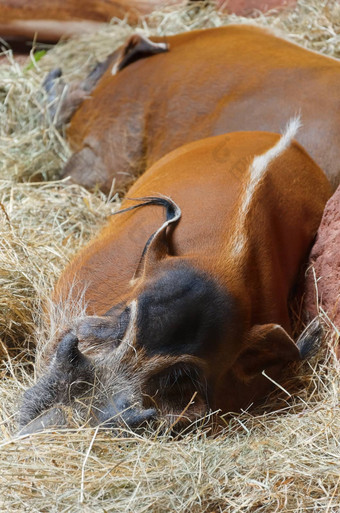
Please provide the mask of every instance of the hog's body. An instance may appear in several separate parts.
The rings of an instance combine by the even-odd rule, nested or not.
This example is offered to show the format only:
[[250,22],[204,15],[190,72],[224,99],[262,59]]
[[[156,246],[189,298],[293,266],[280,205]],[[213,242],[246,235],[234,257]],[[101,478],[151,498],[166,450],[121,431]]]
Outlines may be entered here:
[[[327,175],[335,189],[340,180],[340,64],[338,60],[310,51],[257,27],[241,25],[194,31],[163,38],[151,38],[156,45],[167,45],[168,51],[154,55],[154,47],[146,48],[145,40],[133,38],[111,56],[102,68],[106,70],[93,90],[92,77],[83,91],[84,100],[73,116],[67,133],[69,142],[74,153],[64,169],[64,176],[69,176],[76,182],[91,188],[99,184],[107,193],[110,189],[114,178],[116,190],[122,190],[140,174],[167,153],[186,143],[203,138],[240,130],[245,131],[257,130],[280,132],[283,120],[300,114],[303,125],[296,137]],[[79,99],[73,103],[71,110],[79,106]]]
[[[298,144],[291,141],[297,124],[292,123],[282,138],[275,134],[242,132],[224,135],[192,143],[169,154],[148,170],[130,190],[126,199],[119,214],[112,217],[96,239],[81,251],[65,270],[55,289],[54,300],[63,309],[84,293],[88,316],[76,319],[47,349],[45,374],[33,389],[26,393],[22,414],[22,425],[26,424],[40,414],[49,422],[44,413],[49,408],[55,409],[60,404],[70,404],[76,409],[87,405],[87,414],[93,421],[116,425],[122,422],[134,426],[158,414],[172,422],[176,419],[189,422],[211,410],[236,411],[264,398],[270,382],[261,374],[263,369],[277,379],[287,362],[299,359],[305,351],[301,344],[298,348],[290,336],[288,298],[320,222],[324,205],[330,195],[330,187],[321,170]],[[35,429],[42,421],[32,420]],[[81,393],[89,397],[80,401]]]

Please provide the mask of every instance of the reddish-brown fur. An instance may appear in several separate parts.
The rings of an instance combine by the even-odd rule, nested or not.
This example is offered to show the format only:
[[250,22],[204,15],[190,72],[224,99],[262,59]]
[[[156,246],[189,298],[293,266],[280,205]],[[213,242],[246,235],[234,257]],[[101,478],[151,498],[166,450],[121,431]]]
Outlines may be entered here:
[[303,126],[296,137],[327,175],[334,186],[340,182],[340,63],[336,60],[305,49],[271,34],[267,30],[249,26],[229,26],[216,29],[200,30],[165,38],[151,39],[168,42],[169,52],[138,60],[112,76],[110,65],[90,97],[84,101],[73,117],[68,132],[68,138],[74,153],[64,171],[75,181],[92,188],[97,182],[108,192],[115,177],[117,189],[122,189],[139,173],[170,151],[181,145],[200,138],[240,130],[265,130],[279,132],[284,121],[300,113]]
[[[213,393],[212,407],[227,410],[235,410],[263,396],[269,384],[260,371],[270,362],[270,370],[281,368],[285,361],[297,358],[297,351],[288,334],[291,330],[288,312],[288,299],[300,268],[306,257],[320,221],[324,205],[330,194],[330,187],[321,170],[298,144],[294,143],[269,165],[262,182],[251,198],[250,209],[246,216],[239,214],[249,178],[249,166],[254,156],[264,153],[279,141],[276,134],[239,132],[202,140],[180,148],[166,156],[148,170],[129,191],[128,197],[133,198],[158,195],[169,197],[182,209],[182,217],[169,235],[171,254],[150,258],[141,276],[133,279],[144,247],[149,237],[164,221],[164,211],[158,206],[149,206],[112,217],[96,239],[81,251],[65,270],[56,288],[54,300],[61,303],[77,296],[84,286],[89,315],[101,316],[118,303],[136,298],[161,273],[177,267],[184,262],[190,266],[207,274],[235,299],[237,306],[237,326],[230,326],[230,332],[237,328],[241,334],[236,343],[229,340],[229,329],[225,334],[225,341],[221,347],[212,346],[206,358],[207,374]],[[243,235],[245,243],[239,251],[235,251],[235,240]],[[127,198],[121,206],[125,208],[135,204]],[[80,350],[87,348],[86,341],[80,339]],[[49,349],[49,355],[55,351],[53,344]],[[147,361],[142,359],[140,365],[147,365]],[[282,326],[277,332],[274,325]],[[259,370],[250,370],[254,366]]]
[[[141,17],[168,6],[181,7],[196,0],[84,0],[80,3],[75,0],[56,0],[52,3],[44,0],[2,0],[0,6],[0,30],[1,36],[19,40],[38,38],[38,40],[57,41],[62,37],[66,37],[98,30],[103,23],[108,22],[113,18],[128,18],[130,23],[134,23]],[[265,12],[270,9],[280,9],[287,6],[292,7],[297,0],[215,0],[215,4],[218,10],[235,13],[244,16],[249,16],[259,11]]]
[[146,15],[167,5],[183,5],[186,0],[81,0],[53,0],[53,2],[44,0],[2,0],[0,7],[0,32],[2,37],[23,38],[33,39],[36,35],[39,40],[57,41],[62,37],[67,37],[77,34],[96,31],[103,23],[108,22],[114,17],[119,18],[128,17],[130,22],[136,22],[139,16]]

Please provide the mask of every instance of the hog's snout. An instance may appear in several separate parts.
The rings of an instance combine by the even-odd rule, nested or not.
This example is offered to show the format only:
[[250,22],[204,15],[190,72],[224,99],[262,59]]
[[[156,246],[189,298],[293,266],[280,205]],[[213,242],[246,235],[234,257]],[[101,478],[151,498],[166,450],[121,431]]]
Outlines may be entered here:
[[147,422],[151,421],[157,417],[157,411],[153,408],[146,409],[142,408],[128,400],[122,395],[118,395],[108,404],[101,408],[98,408],[94,413],[97,422],[107,428],[127,427],[133,429],[140,427]]
[[64,423],[61,419],[61,415],[58,409],[52,408],[59,405],[70,405],[75,397],[84,395],[92,386],[94,382],[95,376],[94,368],[91,361],[78,350],[78,339],[72,331],[64,335],[59,345],[55,355],[47,371],[33,387],[25,392],[21,409],[19,422],[21,429],[29,424],[28,432],[32,433],[47,427],[57,426]]

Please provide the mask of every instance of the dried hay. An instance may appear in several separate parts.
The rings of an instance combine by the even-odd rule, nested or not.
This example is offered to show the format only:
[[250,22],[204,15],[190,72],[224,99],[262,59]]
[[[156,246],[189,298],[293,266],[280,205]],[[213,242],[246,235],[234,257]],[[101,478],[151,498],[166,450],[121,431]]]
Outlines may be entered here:
[[[0,258],[0,356],[4,357],[2,367],[0,425],[1,429],[0,492],[0,511],[17,512],[166,512],[335,512],[340,512],[340,462],[339,365],[331,348],[338,342],[339,334],[323,314],[327,334],[325,346],[318,358],[298,369],[300,385],[294,397],[282,392],[280,400],[274,399],[280,410],[269,414],[263,407],[257,415],[246,413],[233,416],[222,436],[210,437],[208,428],[204,427],[179,439],[151,430],[142,435],[130,433],[119,436],[81,426],[69,431],[40,433],[30,438],[12,439],[21,393],[33,382],[32,363],[36,341],[40,337],[42,305],[61,269],[77,249],[87,241],[117,204],[99,193],[91,194],[79,187],[57,180],[59,171],[69,154],[67,144],[48,118],[45,99],[40,87],[46,71],[61,64],[67,80],[84,76],[97,59],[102,59],[135,30],[125,22],[113,20],[111,25],[96,34],[59,44],[38,62],[21,67],[14,61],[10,51],[6,51],[8,62],[0,67],[0,221],[1,225]],[[271,27],[304,46],[340,58],[340,5],[335,1],[301,0],[295,10],[277,15],[261,15],[254,20],[218,14],[212,7],[172,10],[156,13],[140,23],[139,30],[147,34],[171,34],[181,31],[233,23],[253,23]]]

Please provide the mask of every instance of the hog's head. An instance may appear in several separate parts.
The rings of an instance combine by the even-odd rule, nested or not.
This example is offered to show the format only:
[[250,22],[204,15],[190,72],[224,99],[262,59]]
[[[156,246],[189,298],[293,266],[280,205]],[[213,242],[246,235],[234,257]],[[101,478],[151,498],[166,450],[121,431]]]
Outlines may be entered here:
[[205,414],[209,409],[209,382],[212,372],[209,355],[222,339],[226,324],[232,313],[230,298],[207,276],[182,263],[178,266],[172,263],[157,276],[143,285],[136,298],[115,306],[105,316],[88,316],[75,320],[72,327],[62,335],[47,370],[34,387],[25,392],[20,419],[20,424],[24,432],[32,432],[44,427],[68,424],[62,406],[69,406],[83,422],[87,420],[91,424],[101,424],[107,427],[124,426],[135,428],[158,416],[165,419],[171,424],[179,420],[181,424],[191,422]]

